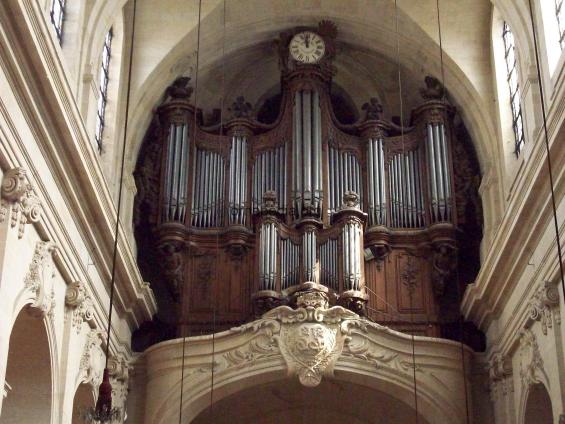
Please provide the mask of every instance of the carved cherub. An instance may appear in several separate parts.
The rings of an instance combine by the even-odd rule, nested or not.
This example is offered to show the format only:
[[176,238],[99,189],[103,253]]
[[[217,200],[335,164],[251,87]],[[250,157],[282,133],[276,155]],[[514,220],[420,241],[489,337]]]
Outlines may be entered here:
[[362,108],[365,112],[365,120],[378,120],[382,118],[383,107],[382,106],[376,97],[372,97],[368,102],[363,104]]
[[249,118],[253,110],[251,103],[245,101],[244,96],[238,96],[231,106],[228,110],[234,118]]
[[190,77],[178,77],[166,90],[166,95],[168,98],[181,99],[188,99],[191,95],[193,91],[192,87],[187,87],[191,79]]
[[421,96],[426,100],[438,100],[442,99],[445,95],[445,89],[441,82],[437,78],[430,76],[426,76],[425,79],[426,88],[420,89]]

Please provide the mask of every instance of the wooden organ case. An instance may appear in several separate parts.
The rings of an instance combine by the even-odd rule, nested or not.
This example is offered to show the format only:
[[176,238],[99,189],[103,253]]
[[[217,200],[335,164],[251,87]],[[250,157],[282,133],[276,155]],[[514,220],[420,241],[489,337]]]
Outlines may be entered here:
[[465,241],[469,237],[480,240],[480,225],[467,225],[482,220],[477,193],[478,169],[468,142],[454,126],[455,109],[446,102],[441,83],[428,76],[421,106],[413,111],[410,126],[404,128],[383,118],[383,109],[375,97],[363,106],[365,117],[354,124],[343,125],[335,116],[331,97],[336,30],[332,23],[322,22],[317,29],[308,29],[324,39],[324,56],[315,63],[305,63],[293,57],[289,47],[294,36],[304,33],[304,28],[281,34],[279,41],[282,94],[279,114],[272,124],[260,123],[243,97],[237,98],[222,125],[203,127],[201,113],[192,105],[189,78],[179,78],[168,89],[142,147],[135,174],[138,190],[135,207],[135,220],[140,266],[172,318],[175,336],[222,330],[249,320],[280,304],[293,304],[295,293],[312,289],[326,294],[332,304],[339,304],[394,328],[428,336],[450,336],[449,324],[456,316],[462,285],[474,270],[458,273],[458,257],[478,258],[478,244]]

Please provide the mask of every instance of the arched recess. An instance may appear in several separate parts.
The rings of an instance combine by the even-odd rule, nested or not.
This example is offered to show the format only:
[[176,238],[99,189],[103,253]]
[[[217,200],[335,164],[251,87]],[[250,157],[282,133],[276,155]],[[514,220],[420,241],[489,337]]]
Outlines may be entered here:
[[50,345],[45,320],[39,318],[33,314],[30,307],[24,307],[20,312],[13,326],[10,338],[6,377],[6,381],[11,388],[3,403],[1,419],[3,424],[19,424],[23,423],[46,424],[51,424],[53,417],[53,371]]
[[[415,421],[415,410],[407,404],[388,394],[360,385],[338,380],[325,380],[317,388],[305,388],[296,381],[280,381],[243,390],[216,402],[198,415],[191,423],[196,424],[212,423],[219,424],[239,424],[255,422],[266,424],[286,422],[290,423],[303,422],[314,424],[336,424],[340,423],[361,424],[402,424]],[[427,424],[427,420],[419,414],[418,423]]]
[[[382,400],[390,400],[395,406],[402,407],[408,411],[407,416],[415,417],[413,381],[409,378],[404,378],[384,372],[380,375],[372,369],[368,371],[345,366],[341,367],[339,363],[336,367],[335,379],[329,380],[325,383],[356,387],[361,391],[365,390],[382,396]],[[223,375],[219,374],[214,377],[213,405],[231,396],[237,397],[248,390],[261,392],[262,387],[300,387],[295,380],[288,378],[282,364],[277,367],[262,367],[252,370],[231,372]],[[434,388],[420,381],[418,385],[418,413],[421,424],[461,423],[464,418],[439,396],[434,397]],[[208,374],[208,378],[195,384],[185,383],[182,412],[183,422],[191,422],[201,414],[205,417],[210,406],[211,394],[211,380]],[[180,377],[179,382],[171,386],[164,403],[152,415],[153,419],[146,416],[145,424],[166,424],[178,420],[180,396]],[[352,411],[337,408],[336,411],[350,417]],[[318,388],[308,389],[300,388],[306,390],[318,390]],[[187,384],[192,385],[187,391]],[[397,423],[393,420],[390,424]]]
[[524,424],[552,424],[553,420],[552,405],[550,396],[545,387],[542,383],[537,383],[539,384],[532,385],[529,390],[525,408]]
[[81,383],[78,387],[75,393],[73,404],[72,419],[72,424],[83,424],[84,420],[83,421],[82,415],[86,409],[91,408],[95,406],[95,398],[93,388],[90,384],[85,383]]

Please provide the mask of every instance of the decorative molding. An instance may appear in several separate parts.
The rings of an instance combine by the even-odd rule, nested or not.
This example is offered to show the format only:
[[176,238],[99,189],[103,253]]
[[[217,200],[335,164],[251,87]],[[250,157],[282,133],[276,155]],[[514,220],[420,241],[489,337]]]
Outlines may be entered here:
[[24,279],[24,287],[32,294],[32,302],[31,307],[33,313],[41,317],[48,316],[52,319],[55,304],[53,283],[52,283],[54,262],[53,261],[53,255],[56,251],[56,247],[54,243],[46,241],[37,241],[34,253],[29,269]]
[[67,286],[65,298],[65,304],[68,309],[70,309],[72,316],[72,326],[76,329],[77,335],[81,330],[83,321],[88,323],[91,329],[96,329],[96,323],[94,319],[94,305],[92,299],[87,293],[85,285],[79,281],[75,281]]
[[545,281],[540,284],[534,293],[528,304],[528,317],[524,328],[529,328],[536,322],[540,322],[541,324],[543,334],[547,336],[548,328],[553,328],[554,323],[558,325],[560,324],[559,308],[559,293],[556,285],[548,281]]
[[344,308],[337,306],[328,309],[319,307],[309,306],[313,299],[300,300],[300,296],[297,303],[308,306],[295,309],[286,306],[282,306],[270,311],[264,315],[264,319],[273,319],[281,323],[279,334],[273,336],[287,365],[288,376],[298,376],[299,381],[306,387],[314,387],[320,384],[323,376],[333,376],[333,369],[338,358],[341,354],[348,334],[346,321],[359,318],[358,315]]
[[1,186],[0,222],[4,222],[10,214],[10,226],[13,228],[18,226],[18,238],[23,238],[26,223],[37,223],[41,217],[42,211],[41,202],[34,192],[32,187],[27,178],[25,168],[17,167],[9,170],[4,173]]
[[523,386],[527,387],[541,382],[540,375],[545,375],[543,367],[543,361],[536,338],[532,331],[528,329],[520,331],[520,378]]
[[512,378],[513,372],[511,360],[510,358],[497,352],[492,355],[487,368],[489,374],[490,396],[494,403],[500,394],[504,396],[514,391]]
[[120,407],[124,406],[127,398],[129,381],[129,373],[130,369],[129,362],[122,353],[109,358],[108,363],[109,374],[111,379],[112,389],[112,395],[115,405]]
[[103,350],[102,351],[103,332],[98,330],[92,330],[88,333],[79,365],[79,377],[81,382],[86,383],[90,383],[94,388],[98,388],[102,381],[103,372],[105,360],[105,356]]

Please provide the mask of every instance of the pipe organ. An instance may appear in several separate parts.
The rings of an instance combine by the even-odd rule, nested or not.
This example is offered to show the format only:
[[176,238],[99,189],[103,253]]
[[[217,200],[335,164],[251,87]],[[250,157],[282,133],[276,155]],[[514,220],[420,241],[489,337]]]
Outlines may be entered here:
[[402,330],[440,337],[444,295],[451,296],[459,283],[453,270],[458,252],[458,221],[464,215],[465,203],[455,204],[461,183],[454,179],[454,147],[459,143],[453,132],[454,108],[447,103],[441,86],[434,78],[427,78],[423,104],[413,111],[410,124],[403,127],[386,119],[376,97],[364,105],[365,117],[354,124],[342,125],[331,110],[332,56],[313,64],[304,64],[286,57],[282,62],[282,97],[279,116],[272,125],[257,121],[250,105],[240,96],[222,125],[203,127],[199,113],[192,104],[188,78],[180,78],[169,88],[140,154],[136,175],[140,193],[136,199],[137,227],[145,226],[151,235],[139,240],[140,256],[147,256],[145,271],[163,297],[176,306],[179,334],[209,330],[212,313],[218,329],[236,325],[277,305],[292,304],[297,292],[317,290],[333,302]]

